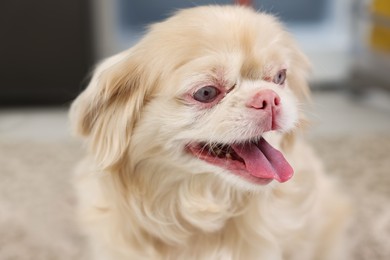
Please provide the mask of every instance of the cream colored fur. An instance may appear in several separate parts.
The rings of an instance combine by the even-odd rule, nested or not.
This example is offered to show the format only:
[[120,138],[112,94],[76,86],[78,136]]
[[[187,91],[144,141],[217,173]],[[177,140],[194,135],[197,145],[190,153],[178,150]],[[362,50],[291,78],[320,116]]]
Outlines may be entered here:
[[[153,25],[147,35],[136,45],[130,49],[105,60],[98,66],[88,87],[73,103],[70,116],[76,132],[86,138],[90,155],[80,165],[75,181],[78,190],[80,215],[95,254],[91,259],[229,259],[306,260],[344,259],[342,238],[347,212],[346,202],[334,188],[332,182],[323,174],[320,163],[306,145],[294,137],[296,130],[304,119],[299,105],[308,94],[305,76],[309,64],[290,37],[272,16],[241,7],[211,6],[183,10],[164,22]],[[295,170],[295,176],[284,184],[273,182],[267,185],[255,185],[218,167],[207,163],[185,152],[185,146],[192,141],[223,142],[242,141],[255,135],[257,130],[250,113],[245,110],[244,101],[260,89],[272,89],[282,98],[281,131],[263,134],[272,145],[281,149]],[[211,111],[187,103],[182,99],[194,86],[209,84],[215,78],[223,78],[224,84],[236,87]],[[266,73],[273,75],[280,67],[287,68],[287,82],[284,88],[263,80]]]

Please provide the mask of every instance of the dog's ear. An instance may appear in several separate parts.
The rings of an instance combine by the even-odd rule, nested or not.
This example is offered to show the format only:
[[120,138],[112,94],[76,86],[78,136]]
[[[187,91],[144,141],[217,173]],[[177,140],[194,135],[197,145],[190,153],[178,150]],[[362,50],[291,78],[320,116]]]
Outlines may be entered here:
[[96,69],[90,82],[86,89],[81,93],[73,103],[70,110],[70,120],[75,132],[80,135],[88,138],[89,147],[101,169],[106,169],[114,166],[121,161],[126,152],[129,145],[133,129],[139,117],[145,101],[151,93],[154,82],[147,74],[147,67],[131,50],[116,55],[103,61]]
[[311,66],[309,61],[305,55],[294,45],[296,44],[291,44],[291,50],[292,54],[291,61],[288,78],[288,82],[289,86],[294,92],[297,97],[302,101],[310,99],[310,90],[307,79],[308,74]]
[[[288,85],[292,90],[299,100],[299,101],[303,103],[307,101],[311,101],[310,93],[310,89],[307,77],[311,67],[310,63],[306,56],[300,51],[295,42],[290,42],[289,46],[291,54],[291,63],[289,67],[288,74]],[[287,133],[283,136],[281,145],[284,150],[287,151],[292,148],[296,138],[296,131]],[[309,122],[306,116],[302,110],[299,113],[298,129],[302,131],[306,129],[309,124]]]

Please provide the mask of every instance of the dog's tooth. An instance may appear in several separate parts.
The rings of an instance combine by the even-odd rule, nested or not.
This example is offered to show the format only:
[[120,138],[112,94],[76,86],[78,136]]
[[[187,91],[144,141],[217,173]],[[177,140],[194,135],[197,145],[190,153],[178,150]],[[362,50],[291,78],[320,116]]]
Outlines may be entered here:
[[226,153],[226,158],[228,159],[232,159],[232,157],[230,153]]

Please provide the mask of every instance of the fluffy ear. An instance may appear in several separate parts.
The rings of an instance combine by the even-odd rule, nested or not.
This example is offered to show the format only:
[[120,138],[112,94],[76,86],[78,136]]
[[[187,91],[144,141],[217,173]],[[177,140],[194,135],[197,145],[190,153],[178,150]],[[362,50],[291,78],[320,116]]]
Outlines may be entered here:
[[[294,42],[290,42],[289,46],[291,53],[291,63],[289,67],[288,74],[288,84],[289,86],[300,101],[301,102],[310,101],[310,90],[307,79],[308,73],[310,69],[310,63],[306,56],[301,52]],[[287,151],[292,148],[296,138],[296,131],[285,134],[283,137],[281,145],[284,150]],[[299,116],[298,129],[301,130],[305,129],[309,123],[307,118],[303,111],[299,111]]]
[[114,166],[121,161],[126,152],[129,145],[133,129],[139,117],[142,108],[153,87],[153,79],[147,76],[146,66],[142,64],[141,59],[137,59],[136,55],[131,50],[116,55],[105,60],[97,67],[89,84],[85,90],[81,93],[73,103],[70,110],[70,120],[74,130],[78,134],[88,138],[89,143],[89,147],[96,160],[102,169],[106,169]]
[[289,86],[294,92],[297,97],[301,100],[310,100],[310,89],[307,80],[307,75],[309,71],[311,66],[309,61],[305,55],[300,51],[294,43],[291,43],[291,62],[289,70],[288,81]]

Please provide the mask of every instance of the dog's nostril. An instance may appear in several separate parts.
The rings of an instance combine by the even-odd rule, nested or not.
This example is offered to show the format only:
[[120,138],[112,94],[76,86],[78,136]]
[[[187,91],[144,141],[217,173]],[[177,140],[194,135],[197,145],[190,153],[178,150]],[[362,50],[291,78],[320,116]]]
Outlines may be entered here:
[[277,106],[280,104],[280,99],[277,95],[274,99],[274,105]]
[[267,106],[267,102],[265,99],[262,103],[262,107],[259,109],[265,109]]

